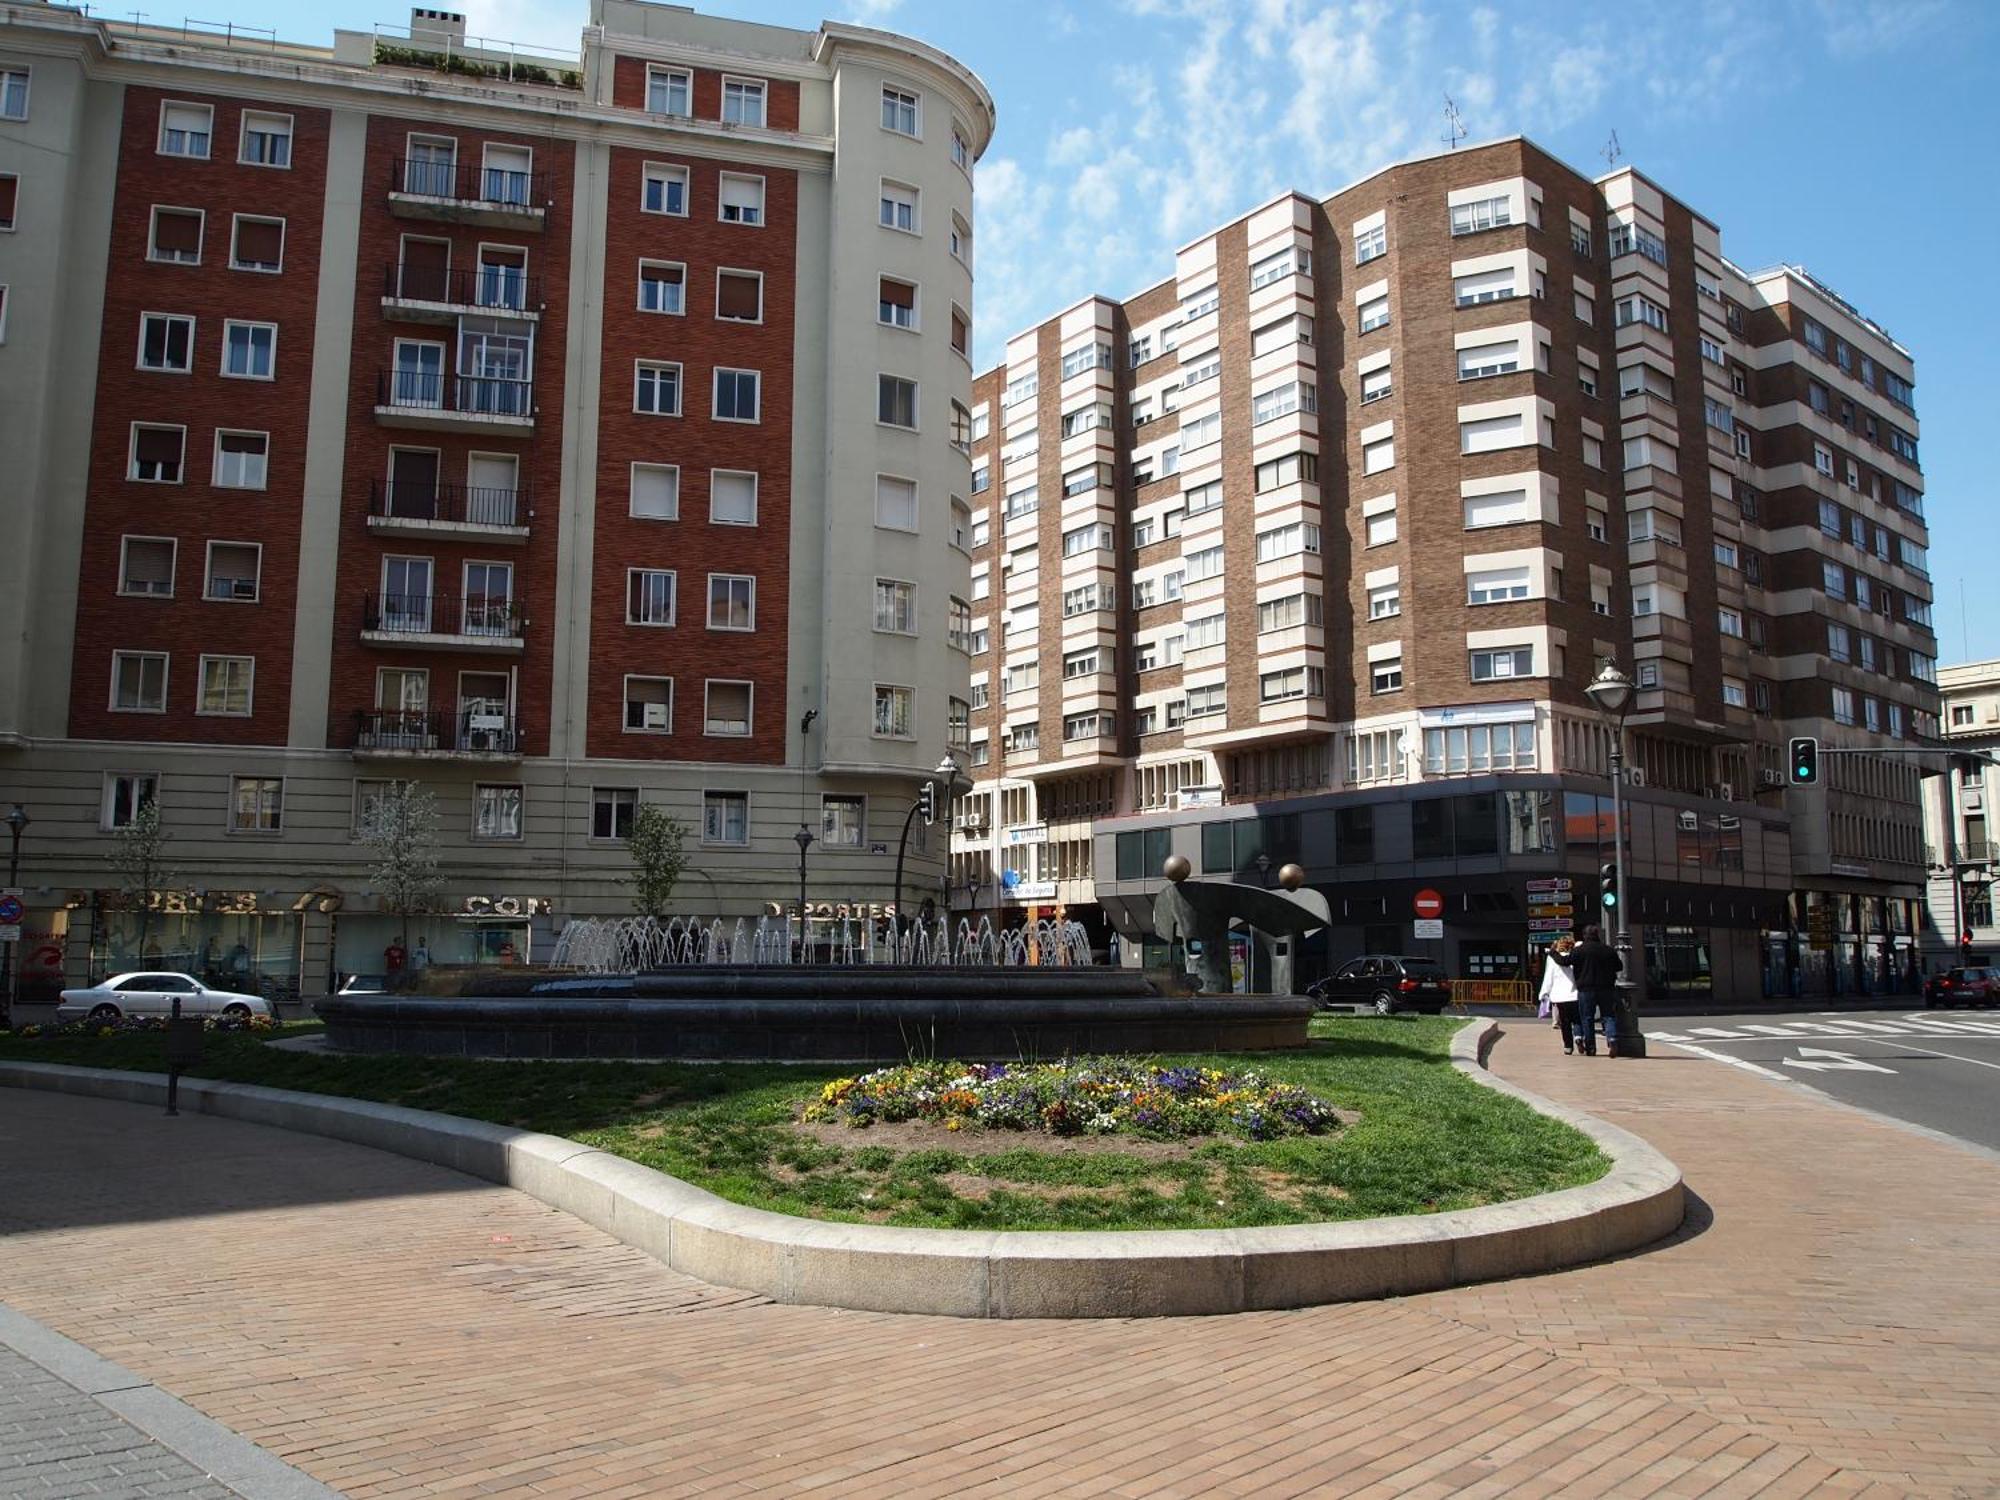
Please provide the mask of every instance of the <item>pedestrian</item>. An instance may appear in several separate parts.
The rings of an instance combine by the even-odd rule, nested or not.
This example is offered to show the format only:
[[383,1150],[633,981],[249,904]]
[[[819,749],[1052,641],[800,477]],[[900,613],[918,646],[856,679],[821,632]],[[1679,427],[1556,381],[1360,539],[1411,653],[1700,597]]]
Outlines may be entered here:
[[416,947],[408,960],[413,976],[421,973],[432,961],[427,945],[427,938],[419,937]]
[[1602,928],[1594,924],[1585,928],[1583,938],[1568,953],[1555,955],[1556,961],[1568,970],[1577,990],[1576,1024],[1579,1028],[1578,1041],[1584,1056],[1596,1056],[1596,1020],[1601,1013],[1608,1055],[1617,1055],[1616,980],[1623,967],[1619,955],[1603,941]]
[[407,954],[402,935],[398,934],[384,950],[384,956],[386,987],[392,990],[398,988],[405,966]]
[[1553,1013],[1553,1024],[1560,1034],[1565,1055],[1574,1055],[1578,1009],[1578,988],[1570,972],[1562,960],[1574,947],[1574,939],[1565,935],[1553,947],[1544,968],[1540,992],[1544,1015]]

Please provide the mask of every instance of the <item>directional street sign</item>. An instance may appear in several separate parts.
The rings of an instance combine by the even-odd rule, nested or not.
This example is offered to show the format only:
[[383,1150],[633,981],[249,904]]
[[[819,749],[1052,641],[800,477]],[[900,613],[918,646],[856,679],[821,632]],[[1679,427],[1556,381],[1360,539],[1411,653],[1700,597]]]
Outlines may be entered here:
[[1572,881],[1566,877],[1529,879],[1526,883],[1526,890],[1531,893],[1568,892],[1572,889]]
[[1574,921],[1569,917],[1530,917],[1527,922],[1527,927],[1530,932],[1558,932],[1572,930]]
[[1569,904],[1546,904],[1537,902],[1530,904],[1528,909],[1530,917],[1565,917],[1574,915],[1574,907]]

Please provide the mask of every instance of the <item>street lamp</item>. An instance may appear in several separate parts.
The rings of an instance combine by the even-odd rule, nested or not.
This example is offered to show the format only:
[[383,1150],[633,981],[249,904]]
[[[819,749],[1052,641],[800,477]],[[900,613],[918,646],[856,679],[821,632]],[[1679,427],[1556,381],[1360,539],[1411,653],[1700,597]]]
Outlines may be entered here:
[[937,767],[937,774],[942,784],[944,831],[941,878],[942,912],[949,924],[951,909],[951,848],[955,803],[961,768],[954,754],[948,750]]
[[1624,723],[1634,692],[1634,683],[1607,658],[1585,692],[1611,729],[1610,776],[1612,790],[1615,873],[1615,947],[1622,965],[1616,981],[1619,1013],[1619,1054],[1638,1058],[1645,1055],[1644,1039],[1638,1024],[1627,911],[1629,892],[1626,877],[1625,836],[1622,809],[1622,784],[1624,777]]
[[804,962],[808,955],[809,924],[807,914],[807,850],[816,839],[806,822],[806,806],[803,791],[805,756],[804,741],[819,713],[814,708],[803,715],[800,723],[801,745],[801,824],[794,836],[799,852],[799,961]]
[[[10,891],[18,887],[19,856],[21,835],[31,822],[23,804],[15,802],[4,820],[11,834],[11,848],[7,886]],[[0,1019],[10,1020],[16,993],[16,960],[18,938],[7,942],[4,967],[0,967]]]

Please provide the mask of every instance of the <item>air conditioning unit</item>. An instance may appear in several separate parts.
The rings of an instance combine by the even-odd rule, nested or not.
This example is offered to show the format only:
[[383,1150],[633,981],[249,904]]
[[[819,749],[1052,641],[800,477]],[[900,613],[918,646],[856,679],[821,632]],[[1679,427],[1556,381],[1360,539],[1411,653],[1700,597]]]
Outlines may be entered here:
[[1642,767],[1635,766],[1627,768],[1626,775],[1627,784],[1636,787],[1643,787],[1645,783],[1645,773]]
[[1736,800],[1735,784],[1728,782],[1722,782],[1716,790],[1720,800],[1731,801]]
[[231,579],[232,597],[241,600],[255,600],[258,590],[258,584],[256,578]]
[[665,730],[669,727],[669,705],[665,703],[649,702],[642,705],[642,728]]
[[1781,788],[1784,784],[1784,780],[1780,773],[1771,769],[1764,769],[1759,772],[1759,786],[1766,788]]

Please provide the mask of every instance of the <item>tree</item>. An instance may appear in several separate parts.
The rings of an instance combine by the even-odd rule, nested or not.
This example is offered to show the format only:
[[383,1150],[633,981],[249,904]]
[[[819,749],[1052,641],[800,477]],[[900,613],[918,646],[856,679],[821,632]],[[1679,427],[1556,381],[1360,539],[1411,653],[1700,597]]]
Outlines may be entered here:
[[399,917],[405,929],[412,914],[434,908],[440,900],[442,888],[436,846],[438,823],[435,796],[413,782],[395,782],[374,802],[363,820],[362,838],[374,854],[369,880],[384,907]]
[[636,809],[628,845],[634,864],[633,874],[624,883],[632,887],[635,908],[642,914],[665,921],[676,884],[687,866],[687,858],[682,848],[687,827],[656,804],[641,803]]
[[119,877],[121,892],[138,911],[140,921],[134,960],[145,964],[146,945],[154,912],[169,885],[177,878],[168,866],[165,847],[173,837],[162,827],[157,799],[150,797],[143,800],[129,822],[114,833],[115,846],[110,860]]

